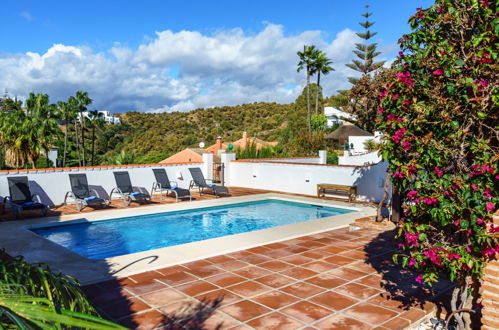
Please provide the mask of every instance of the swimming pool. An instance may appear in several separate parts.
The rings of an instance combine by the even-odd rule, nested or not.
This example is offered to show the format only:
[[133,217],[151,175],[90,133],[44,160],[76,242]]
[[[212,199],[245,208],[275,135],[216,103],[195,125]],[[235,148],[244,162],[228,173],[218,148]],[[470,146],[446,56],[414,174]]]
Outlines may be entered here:
[[187,243],[274,227],[353,212],[352,210],[320,206],[302,203],[268,199],[260,201],[241,203],[183,211],[177,211],[90,222],[80,222],[69,224],[29,229],[33,232],[89,259],[101,259]]

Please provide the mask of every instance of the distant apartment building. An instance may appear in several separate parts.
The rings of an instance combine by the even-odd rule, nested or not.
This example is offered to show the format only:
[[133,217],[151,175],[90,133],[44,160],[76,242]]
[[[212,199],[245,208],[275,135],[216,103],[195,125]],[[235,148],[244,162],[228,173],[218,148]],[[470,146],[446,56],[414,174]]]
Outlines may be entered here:
[[[97,111],[102,114],[102,117],[101,117],[105,122],[107,124],[119,124],[121,123],[119,118],[114,116],[110,111],[101,110]],[[90,117],[90,113],[89,111],[85,111],[81,113],[84,117],[88,118]]]
[[341,110],[333,107],[325,107],[324,110],[324,114],[326,115],[327,119],[327,126],[332,128],[333,124],[340,124],[344,122],[344,119],[351,119],[352,115]]

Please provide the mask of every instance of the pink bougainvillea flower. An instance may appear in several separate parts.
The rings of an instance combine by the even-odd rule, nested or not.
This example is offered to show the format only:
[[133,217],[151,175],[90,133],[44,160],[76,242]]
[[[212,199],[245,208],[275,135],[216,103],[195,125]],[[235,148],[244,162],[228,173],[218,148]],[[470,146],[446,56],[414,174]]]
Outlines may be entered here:
[[409,151],[410,150],[412,146],[411,142],[407,141],[409,140],[404,140],[402,144],[402,146],[405,151]]
[[489,229],[489,233],[493,234],[497,232],[499,232],[499,226],[495,226],[494,224],[491,224]]
[[410,246],[416,247],[418,246],[418,242],[419,234],[413,234],[406,232],[405,235],[405,237],[408,243],[412,245]]
[[440,177],[444,175],[443,169],[440,169],[437,165],[434,169],[434,173],[438,176]]
[[383,113],[384,112],[384,108],[382,107],[378,109],[377,112],[379,113]]
[[394,100],[397,100],[399,98],[399,94],[394,94],[393,97]]
[[472,184],[470,185],[472,189],[476,191],[478,188],[476,184]]
[[408,174],[412,174],[416,171],[416,167],[412,165],[409,165],[408,168]]
[[396,131],[392,139],[395,143],[400,143],[403,138],[406,131],[405,128],[400,128],[400,129]]
[[394,178],[403,178],[405,177],[405,173],[402,171],[398,172],[395,172],[392,174]]
[[389,92],[389,90],[386,90],[382,92],[379,97],[382,99],[386,97]]
[[421,283],[422,283],[423,279],[424,278],[420,275],[418,275],[415,279],[416,282]]
[[404,100],[403,99],[402,104],[407,105],[411,104],[412,103],[408,100]]
[[416,260],[414,258],[410,258],[409,262],[408,263],[409,266],[412,266],[416,264]]
[[399,54],[399,56],[404,56],[403,52],[401,51],[397,54]]
[[439,203],[439,202],[436,198],[432,197],[424,197],[423,199],[423,203],[431,206],[432,205],[438,205]]
[[469,253],[473,252],[472,251],[470,245],[467,245],[466,247],[466,251]]
[[412,190],[408,192],[407,195],[408,198],[413,199],[417,196],[418,192],[417,190]]
[[484,223],[484,220],[480,218],[477,218],[476,223],[480,225]]
[[404,247],[404,244],[403,243],[399,243],[398,246],[400,248]]
[[486,207],[487,212],[491,213],[495,208],[495,204],[493,203],[488,203],[487,202]]
[[486,188],[484,191],[484,195],[486,198],[490,198],[492,197],[490,188]]
[[[404,72],[397,72],[397,74],[396,75],[400,82],[401,82],[411,87],[414,86],[414,83],[411,78],[410,79],[411,73],[408,71]],[[394,99],[396,99],[395,96]]]
[[456,253],[450,252],[448,255],[449,260],[456,260],[461,258],[461,255],[460,255]]
[[433,70],[432,75],[439,76],[444,74],[442,73],[444,73],[442,69],[438,69],[434,71]]
[[483,256],[495,256],[495,254],[499,252],[499,246],[495,246],[497,247],[489,247],[483,250],[482,253]]
[[387,116],[387,120],[392,121],[394,119],[394,115],[392,114],[388,114]]

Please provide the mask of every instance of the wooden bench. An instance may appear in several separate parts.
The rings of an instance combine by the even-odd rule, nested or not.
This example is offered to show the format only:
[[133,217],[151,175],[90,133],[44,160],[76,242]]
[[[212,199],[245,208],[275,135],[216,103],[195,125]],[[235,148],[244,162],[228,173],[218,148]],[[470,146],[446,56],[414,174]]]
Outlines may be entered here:
[[348,196],[348,201],[351,202],[356,200],[357,192],[357,186],[340,185],[336,184],[320,183],[321,184],[317,184],[317,197],[325,197],[326,194],[337,194],[346,193]]

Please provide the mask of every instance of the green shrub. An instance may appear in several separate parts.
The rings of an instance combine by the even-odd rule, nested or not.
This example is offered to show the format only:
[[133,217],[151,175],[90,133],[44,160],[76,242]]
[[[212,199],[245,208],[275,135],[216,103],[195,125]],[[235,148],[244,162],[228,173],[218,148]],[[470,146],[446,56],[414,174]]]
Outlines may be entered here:
[[329,151],[327,154],[327,164],[338,165],[339,160],[338,157],[339,157],[337,153],[333,151]]
[[0,329],[7,328],[30,329],[58,329],[77,328],[104,329],[123,328],[113,323],[102,319],[83,293],[77,280],[67,275],[52,272],[46,264],[30,264],[21,257],[11,258],[5,256],[5,252],[0,251]]

